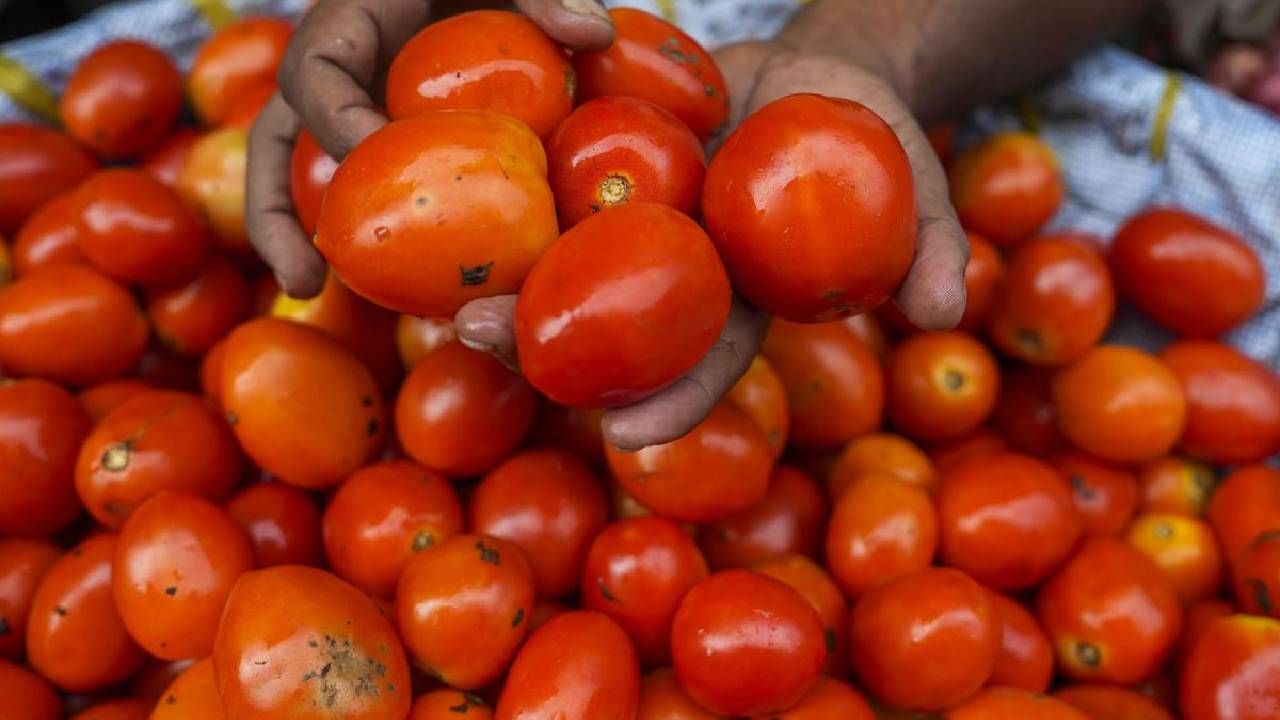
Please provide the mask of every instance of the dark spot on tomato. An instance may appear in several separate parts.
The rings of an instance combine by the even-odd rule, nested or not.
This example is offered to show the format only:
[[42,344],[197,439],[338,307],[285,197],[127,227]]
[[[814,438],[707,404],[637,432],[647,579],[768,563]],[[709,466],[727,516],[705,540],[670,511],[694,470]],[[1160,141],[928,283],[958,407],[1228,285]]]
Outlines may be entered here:
[[577,87],[576,75],[572,68],[570,68],[565,70],[564,75],[566,92],[569,98],[574,98],[576,94],[576,85]]
[[365,407],[369,407],[373,405],[373,400],[371,396],[366,395],[361,398],[361,405]]
[[482,561],[494,565],[500,565],[500,555],[497,549],[486,546],[483,540],[476,541],[475,547],[479,552]]
[[420,208],[425,207],[429,204],[429,199],[425,196],[417,196],[414,201],[415,205]]
[[607,586],[603,577],[597,577],[596,583],[602,597],[608,602],[619,603],[619,599],[611,593]]
[[1247,581],[1255,602],[1262,613],[1270,616],[1273,612],[1273,605],[1266,582],[1255,578],[1250,578]]
[[175,586],[169,586],[164,589],[165,594],[171,597],[176,596],[178,588]]
[[518,608],[515,613],[512,620],[511,626],[514,628],[519,626],[522,622],[524,618],[525,614],[523,608]]
[[474,266],[459,266],[461,281],[461,285],[465,287],[482,285],[487,281],[494,264],[491,260],[490,262]]
[[708,84],[709,85],[704,85],[704,91],[707,97],[714,97],[717,92],[716,88]]
[[171,694],[166,697],[165,703],[171,705],[176,704],[176,697]]
[[131,505],[120,501],[109,501],[103,504],[103,509],[109,514],[123,519],[131,512]]
[[65,617],[68,612],[66,608],[60,605],[55,605],[54,611],[57,615],[61,617]]
[[946,389],[951,392],[956,392],[965,386],[965,377],[963,373],[954,369],[947,369],[943,375],[943,382]]
[[1074,650],[1075,657],[1080,664],[1086,667],[1095,668],[1099,666],[1102,660],[1101,653],[1098,647],[1091,643],[1080,641],[1075,643]]
[[835,630],[832,628],[826,628],[825,635],[826,647],[828,652],[834,652],[836,648],[836,644],[837,638]]
[[238,423],[239,419],[237,414],[231,410],[227,410],[225,413],[226,420],[230,426],[234,426]]
[[366,429],[367,435],[372,436],[376,435],[378,432],[380,427],[379,422],[376,418],[371,418],[368,422]]
[[1014,342],[1025,352],[1036,357],[1044,353],[1046,349],[1043,339],[1038,331],[1028,328],[1019,328],[1015,333]]
[[1174,537],[1174,533],[1173,528],[1165,522],[1159,522],[1152,528],[1153,535],[1160,540],[1168,540]]
[[1082,500],[1087,502],[1095,499],[1096,493],[1086,482],[1083,476],[1078,473],[1072,473],[1069,478],[1069,484],[1077,496]]
[[463,701],[457,705],[449,706],[448,711],[461,714],[465,714],[473,707],[484,707],[484,701],[479,697],[471,693],[463,693]]
[[0,616],[0,636],[5,636],[11,634],[11,627],[6,617]]

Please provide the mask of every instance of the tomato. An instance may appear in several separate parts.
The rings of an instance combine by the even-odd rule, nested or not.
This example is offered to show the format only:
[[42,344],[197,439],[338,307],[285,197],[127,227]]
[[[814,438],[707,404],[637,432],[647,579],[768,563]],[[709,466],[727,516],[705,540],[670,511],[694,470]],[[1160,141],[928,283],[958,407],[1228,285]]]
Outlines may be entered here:
[[251,297],[249,286],[235,265],[223,257],[212,256],[204,265],[196,276],[188,283],[169,288],[149,290],[147,294],[147,311],[158,338],[165,346],[179,353],[190,355],[201,355],[249,314]]
[[0,658],[0,716],[26,720],[58,720],[63,717],[62,700],[46,680],[22,666]]
[[771,720],[827,720],[831,718],[841,718],[841,720],[873,720],[876,716],[861,694],[845,683],[831,678],[820,678],[811,690],[803,697],[799,703],[784,711],[770,716]]
[[188,91],[197,115],[205,124],[216,125],[221,123],[237,99],[255,86],[274,79],[291,34],[291,27],[286,20],[263,17],[251,17],[239,20],[220,29],[202,45],[197,52],[187,78]]
[[148,720],[151,716],[153,702],[139,698],[122,698],[114,700],[109,700],[97,703],[71,717],[71,720]]
[[194,357],[180,355],[166,348],[157,342],[153,342],[147,347],[134,370],[134,375],[139,379],[158,388],[190,392],[195,391],[199,385],[199,370],[197,361]]
[[855,598],[876,587],[929,566],[938,546],[938,514],[924,488],[875,470],[868,470],[852,482],[834,503],[826,539],[826,559],[832,573],[848,596]]
[[1141,506],[1146,511],[1200,516],[1205,513],[1209,499],[1217,485],[1217,479],[1211,467],[1198,461],[1180,457],[1168,456],[1148,462],[1139,471],[1139,480],[1142,492]]
[[226,345],[225,337],[213,345],[200,360],[199,373],[199,380],[200,390],[210,401],[215,407],[220,407],[221,376],[222,366]]
[[211,658],[203,658],[192,664],[173,680],[164,690],[149,720],[224,720],[228,717],[224,711],[222,701],[219,695],[214,670],[214,664]]
[[22,276],[46,265],[82,263],[86,261],[78,246],[78,239],[81,231],[75,212],[75,191],[69,191],[51,199],[33,212],[14,238],[12,253],[14,275]]
[[1061,672],[1074,680],[1132,683],[1154,676],[1176,641],[1182,622],[1182,609],[1174,584],[1151,559],[1115,538],[1091,538],[1055,576],[1042,587],[1036,608],[1041,623],[1053,643]]
[[1236,559],[1233,569],[1234,574],[1233,583],[1234,594],[1242,609],[1253,614],[1280,617],[1280,531],[1268,531],[1259,535],[1245,552]]
[[67,135],[44,126],[22,123],[0,123],[0,202],[0,233],[12,236],[34,211],[49,200],[66,192],[90,175],[96,168],[96,160]]
[[773,367],[763,355],[757,355],[745,373],[727,394],[726,398],[750,416],[765,434],[773,456],[776,461],[786,448],[789,429],[789,412],[785,387]]
[[750,507],[763,499],[767,492],[772,460],[765,437],[749,416],[730,404],[721,401],[707,418],[684,437],[666,444],[650,446],[635,452],[623,452],[611,446],[606,447],[607,460],[614,476],[625,490],[643,505],[658,514],[678,521],[706,523],[726,517]]
[[937,484],[937,473],[931,460],[915,443],[901,436],[890,433],[873,433],[856,438],[846,446],[825,478],[830,497],[838,499],[847,487],[868,471],[878,471],[932,492]]
[[100,383],[80,392],[78,399],[86,413],[95,425],[118,407],[138,396],[156,390],[156,387],[145,381],[132,378],[121,378]]
[[257,83],[235,98],[229,105],[225,116],[219,126],[221,129],[234,128],[248,133],[267,104],[279,89],[274,79]]
[[415,699],[407,720],[458,720],[460,713],[463,720],[492,720],[493,716],[492,710],[482,698],[471,693],[450,689],[439,689],[421,695]]
[[291,157],[290,172],[290,190],[293,206],[303,230],[309,235],[314,235],[324,195],[339,163],[321,149],[313,136],[304,128],[299,133],[296,139]]
[[1243,615],[1213,619],[1191,651],[1182,671],[1181,708],[1185,720],[1262,720],[1276,717],[1280,710],[1280,620]]
[[873,313],[863,313],[844,318],[841,322],[854,336],[870,348],[878,358],[883,358],[886,353],[887,339],[884,330]]
[[147,699],[153,703],[160,699],[164,692],[173,681],[195,663],[195,659],[189,659],[177,661],[162,661],[151,657],[132,678],[129,683],[129,691],[133,696]]
[[792,444],[807,448],[836,448],[879,427],[884,407],[884,375],[877,356],[841,324],[804,325],[775,320],[772,324],[763,349],[764,355],[774,367],[786,390],[790,414],[789,436]]
[[971,433],[955,438],[934,443],[929,446],[928,454],[938,472],[944,473],[974,457],[1008,451],[1009,447],[1003,436],[986,427],[981,427]]
[[1053,380],[1052,395],[1058,418],[1059,428],[1065,437],[1078,447],[1101,458],[1119,462],[1136,462],[1153,459],[1169,451],[1181,435],[1187,415],[1187,401],[1177,378],[1167,365],[1141,350],[1117,345],[1103,345],[1094,348],[1073,364],[1060,371]]
[[825,673],[833,677],[844,677],[847,673],[847,626],[849,611],[848,604],[840,588],[826,570],[808,557],[796,554],[786,554],[757,564],[753,569],[759,573],[781,581],[799,592],[813,607],[823,625],[827,652]]
[[411,703],[410,677],[403,650],[390,623],[382,616],[374,602],[352,586],[323,571],[299,566],[280,566],[242,574],[228,598],[213,650],[214,673],[228,720],[317,720],[341,717],[353,720],[375,720],[406,717]]
[[225,504],[225,510],[249,537],[252,544],[256,568],[287,564],[319,565],[322,559],[321,517],[313,499],[300,489],[281,483],[268,482],[249,486],[240,491]]
[[735,716],[773,714],[796,704],[815,683],[827,656],[824,628],[814,608],[801,594],[779,580],[747,570],[728,570],[712,575],[695,585],[680,603],[673,624],[671,636],[674,671],[681,685],[702,707],[717,713]]
[[607,501],[598,481],[590,469],[573,455],[558,449],[527,450],[512,456],[487,474],[476,488],[470,502],[470,527],[473,531],[509,540],[521,548],[532,565],[539,597],[548,599],[563,596],[576,588],[592,540],[607,523]]
[[1234,327],[1256,312],[1264,303],[1265,283],[1264,271],[1256,251],[1236,234],[1188,212],[1168,207],[1153,207],[1131,218],[1117,232],[1109,252],[1109,262],[1121,292],[1138,308],[1166,327],[1185,337],[1212,338]]
[[493,467],[510,453],[523,439],[531,423],[534,409],[534,394],[525,381],[490,356],[469,349],[452,340],[421,360],[404,381],[396,401],[395,419],[398,438],[407,453],[422,465],[450,475],[474,475]]
[[[955,329],[971,333],[978,333],[983,330],[1005,272],[1005,264],[999,252],[991,242],[971,231],[967,235],[970,251],[964,274],[966,301],[964,313]],[[891,327],[903,333],[913,333],[919,331],[893,302],[887,302],[876,308],[876,315],[880,317]]]
[[764,497],[756,504],[700,527],[698,541],[713,568],[747,567],[790,552],[817,558],[822,544],[827,510],[826,500],[819,485],[802,470],[780,465],[774,469]]
[[1231,602],[1223,600],[1206,600],[1193,603],[1186,607],[1182,632],[1177,645],[1174,659],[1171,665],[1180,668],[1191,650],[1199,639],[1210,622],[1220,617],[1228,616],[1238,613],[1237,606]]
[[[875,113],[856,102],[801,93],[765,105],[741,123],[710,162],[704,187],[703,212],[710,236],[716,244],[738,291],[765,312],[796,322],[828,321],[870,310],[887,300],[905,276],[915,253],[917,231],[913,181],[907,156],[892,129]],[[822,152],[819,148],[840,148],[840,152]]]
[[41,269],[23,277],[0,291],[0,363],[10,374],[34,375],[74,386],[86,386],[121,375],[138,361],[146,345],[148,330],[144,315],[126,289],[92,268],[76,265],[61,265]]
[[48,570],[61,554],[58,548],[46,542],[8,538],[0,538],[0,658],[19,659],[25,654],[28,615],[37,586]]
[[241,325],[227,337],[222,366],[219,399],[244,450],[254,462],[283,481],[305,488],[331,487],[365,463],[382,444],[385,423],[382,403],[374,379],[362,363],[342,345],[318,330],[287,321],[263,317]]
[[1223,566],[1221,554],[1209,524],[1198,519],[1174,514],[1144,513],[1136,518],[1126,534],[1129,544],[1147,556],[1166,573],[1181,599],[1188,603],[1215,597],[1222,584]]
[[0,534],[21,537],[47,537],[71,522],[80,512],[74,489],[75,457],[91,426],[90,420],[74,397],[58,386],[42,380],[0,381]]
[[324,512],[323,527],[324,546],[329,565],[336,574],[372,596],[386,598],[393,596],[400,573],[415,555],[463,530],[462,506],[455,491],[446,479],[409,461],[390,460],[361,468],[345,480],[330,500]]
[[1014,449],[1031,454],[1046,455],[1060,450],[1065,443],[1057,427],[1056,411],[1051,398],[1052,372],[1046,369],[1028,366],[1019,366],[1012,368],[1006,368],[1002,371],[1000,392],[990,420]]
[[709,712],[696,703],[679,684],[670,668],[662,668],[653,671],[644,676],[641,681],[638,710],[634,720],[726,720],[723,716]]
[[194,144],[202,135],[194,129],[184,127],[176,130],[161,142],[140,160],[139,167],[167,186],[175,189],[179,177]]
[[1019,602],[1003,594],[992,592],[991,599],[1001,623],[1001,646],[989,681],[990,685],[1014,687],[1041,694],[1046,691],[1053,677],[1054,663],[1054,652],[1047,637],[1030,611]]
[[125,158],[134,157],[149,149],[168,134],[178,116],[183,100],[182,79],[172,61],[159,49],[149,44],[133,40],[115,40],[99,46],[81,60],[68,80],[60,98],[59,115],[69,134],[100,155],[109,158]]
[[200,217],[213,233],[221,248],[229,252],[245,254],[251,252],[244,219],[247,155],[247,131],[235,128],[226,128],[205,134],[192,145],[176,184],[176,190],[191,209]]
[[1053,693],[1053,697],[1067,703],[1085,713],[1094,720],[1173,720],[1173,716],[1154,701],[1136,692],[1124,688],[1098,684],[1080,684],[1062,688]]
[[1010,687],[992,687],[983,690],[966,701],[946,713],[946,720],[1020,720],[1031,717],[1037,720],[1093,720],[1090,716],[1061,700],[1038,693]]
[[639,671],[635,654],[624,631],[604,614],[588,611],[573,611],[557,616],[533,633],[515,658],[497,704],[495,720],[516,720],[522,718],[559,718],[580,717],[595,720],[629,720],[636,716],[639,693]]
[[957,332],[931,332],[918,334],[904,340],[891,351],[887,364],[887,403],[889,419],[908,436],[926,440],[938,440],[959,437],[974,430],[985,421],[995,405],[999,384],[999,371],[994,358],[985,346],[969,335]]
[[521,368],[530,383],[556,402],[576,408],[629,405],[671,384],[701,360],[716,342],[729,314],[733,291],[714,247],[695,221],[664,205],[634,202],[602,211],[567,231],[537,262],[520,292],[515,315],[515,336]]
[[[953,569],[931,568],[897,578],[865,593],[855,605],[850,621],[850,644],[853,669],[864,688],[888,705],[909,710],[936,710],[955,705],[977,691],[990,677],[1001,647],[1001,619],[987,591],[962,572]],[[935,662],[945,656],[947,663]]]
[[1071,488],[1076,510],[1083,522],[1083,532],[1085,536],[1118,536],[1126,529],[1138,506],[1139,490],[1133,473],[1128,469],[1102,461],[1077,452],[1066,452],[1053,456],[1049,461]]
[[960,154],[949,168],[948,176],[952,202],[965,228],[984,236],[999,247],[1007,247],[1032,236],[1057,212],[1064,195],[1064,184],[1055,154],[1047,144],[1029,133],[1007,132],[992,136]]
[[1207,341],[1182,341],[1166,347],[1159,357],[1179,379],[1187,401],[1187,421],[1179,446],[1187,454],[1215,463],[1236,464],[1260,461],[1280,451],[1280,378],[1268,367],[1225,345]]
[[533,444],[559,448],[571,452],[594,468],[602,468],[605,464],[604,443],[601,426],[603,410],[571,408],[548,401],[539,403],[538,413],[533,424],[530,440]]
[[476,298],[516,293],[540,255],[558,236],[554,202],[546,178],[546,157],[536,136],[514,118],[485,111],[439,111],[391,123],[370,135],[348,155],[334,174],[320,212],[315,240],[317,247],[353,291],[392,310],[419,316],[451,316],[465,303]]
[[1207,516],[1218,538],[1223,556],[1232,562],[1239,557],[1262,532],[1280,529],[1280,471],[1261,465],[1242,467],[1226,477],[1210,499]]
[[456,332],[451,318],[420,318],[410,315],[401,314],[397,316],[396,327],[396,341],[397,349],[403,368],[407,371],[412,370],[420,360],[456,338]]

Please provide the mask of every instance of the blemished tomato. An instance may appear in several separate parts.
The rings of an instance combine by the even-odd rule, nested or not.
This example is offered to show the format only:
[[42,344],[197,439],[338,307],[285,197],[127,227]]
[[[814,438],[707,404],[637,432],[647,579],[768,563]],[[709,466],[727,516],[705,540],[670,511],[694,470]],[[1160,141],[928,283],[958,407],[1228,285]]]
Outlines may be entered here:
[[244,573],[231,591],[218,630],[212,658],[219,691],[228,720],[326,720],[339,717],[355,720],[377,720],[406,717],[411,703],[410,676],[403,649],[391,625],[372,600],[352,586],[321,570],[299,566],[281,566]]
[[0,658],[19,659],[25,655],[28,615],[37,586],[48,570],[62,554],[57,547],[46,542],[11,538],[0,538],[0,630]]
[[752,417],[765,435],[775,460],[781,456],[787,445],[790,418],[785,387],[773,367],[763,355],[756,355],[746,372],[726,395],[727,399]]
[[985,689],[946,713],[946,720],[1020,720],[1024,719],[1047,720],[1094,720],[1093,716],[1088,715],[1066,702],[1040,693],[1009,687],[992,687]]
[[450,689],[439,689],[421,695],[415,699],[407,720],[492,720],[494,713],[484,699],[471,693]]
[[303,230],[309,235],[314,235],[320,212],[321,202],[339,163],[322,150],[311,133],[304,129],[298,135],[292,152],[290,168],[290,190],[293,206]]
[[225,499],[239,482],[244,468],[243,459],[228,425],[202,397],[186,393],[155,390],[129,400],[102,419],[84,441],[76,464],[75,481],[77,493],[88,511],[107,528],[119,529],[135,508],[160,490],[183,490],[217,502]]
[[218,691],[212,658],[204,658],[197,661],[181,672],[165,689],[157,702],[150,720],[225,720],[228,716],[224,711]]
[[1144,511],[1182,514],[1192,516],[1203,516],[1209,500],[1218,482],[1212,466],[1184,457],[1168,456],[1149,462],[1139,469],[1138,480],[1141,487],[1141,506]]
[[1223,560],[1212,530],[1207,523],[1199,519],[1175,514],[1144,513],[1134,520],[1127,533],[1128,543],[1147,556],[1168,576],[1181,599],[1188,603],[1215,597],[1222,584],[1223,574]]
[[779,556],[756,565],[753,569],[757,572],[781,581],[800,593],[813,607],[823,625],[827,652],[825,674],[835,677],[844,677],[847,673],[848,656],[846,644],[848,640],[847,627],[849,612],[848,603],[837,584],[826,570],[809,557],[796,554],[788,554]]
[[1138,462],[1153,459],[1168,452],[1181,436],[1187,415],[1187,402],[1177,376],[1160,360],[1138,349],[1116,345],[1102,345],[1091,350],[1073,364],[1058,372],[1053,381],[1052,395],[1060,429],[1064,436],[1079,448],[1104,459],[1120,462]]
[[51,566],[38,586],[32,601],[27,632],[27,656],[31,666],[46,678],[67,692],[88,692],[107,687],[125,679],[141,666],[147,656],[126,631],[112,596],[112,561],[117,543],[116,535],[104,533],[93,536],[73,548]]
[[1168,345],[1159,357],[1179,379],[1187,401],[1187,420],[1179,445],[1180,450],[1194,457],[1219,464],[1239,464],[1260,461],[1280,451],[1280,379],[1271,369],[1228,346],[1211,341],[1183,341]]
[[457,534],[419,552],[405,567],[396,590],[396,624],[413,666],[451,686],[468,691],[481,688],[501,677],[527,634],[535,597],[534,572],[524,553],[513,543],[486,535]]
[[999,247],[1007,247],[1032,236],[1056,213],[1064,195],[1064,184],[1055,154],[1049,146],[1032,134],[1017,132],[1008,132],[994,135],[960,154],[951,165],[948,174],[952,202],[964,227],[983,236]]
[[971,433],[952,439],[929,444],[928,453],[938,473],[944,473],[974,457],[1008,451],[1008,444],[1002,435],[987,427],[981,427]]
[[1037,365],[1057,366],[1076,360],[1098,343],[1110,325],[1115,309],[1115,291],[1105,263],[1098,253],[1076,242],[1052,236],[1033,239],[1019,245],[1009,257],[1004,276],[996,290],[988,324],[992,340],[996,347],[1009,356]]
[[713,713],[699,706],[678,683],[671,668],[660,668],[645,675],[641,681],[638,710],[634,720],[726,720],[724,716]]
[[698,541],[712,568],[749,567],[759,562],[790,553],[818,557],[822,545],[826,519],[827,502],[819,485],[807,474],[793,467],[779,466],[773,470],[766,493],[759,502],[740,511],[700,527],[697,535]]
[[1138,507],[1139,491],[1133,472],[1126,468],[1093,458],[1078,452],[1066,452],[1054,456],[1048,461],[1071,488],[1076,510],[1083,522],[1083,535],[1088,536],[1118,536],[1127,528]]
[[728,118],[729,98],[724,79],[713,57],[694,40],[671,23],[641,10],[626,8],[615,8],[609,11],[615,30],[615,41],[604,51],[574,53],[573,62],[577,75],[579,100],[588,100],[608,96],[622,96],[642,99],[664,108],[685,123],[703,143],[722,130]]
[[1181,709],[1186,720],[1264,720],[1276,717],[1280,712],[1280,620],[1244,615],[1233,615],[1211,621],[1191,651],[1183,668],[1181,694]]
[[564,450],[534,449],[514,455],[489,472],[475,488],[469,504],[471,531],[510,540],[522,550],[532,566],[539,598],[547,599],[561,597],[576,588],[592,540],[608,522],[608,503],[597,478],[582,461]]
[[892,350],[887,361],[886,384],[887,405],[889,420],[905,434],[914,438],[934,441],[958,437],[973,431],[984,422],[994,408],[999,388],[999,369],[993,356],[985,346],[968,334],[950,331],[919,333],[904,340]]
[[0,123],[0,157],[5,159],[0,165],[0,232],[12,237],[32,213],[45,203],[69,190],[91,174],[98,167],[94,158],[68,135],[40,125],[21,123]]
[[635,452],[623,452],[607,444],[606,456],[614,476],[626,492],[655,513],[678,521],[706,523],[723,518],[750,507],[765,497],[772,467],[772,459],[765,436],[751,418],[731,404],[721,401],[707,418],[684,437],[666,444],[650,446]]
[[990,685],[1015,687],[1034,692],[1041,693],[1046,691],[1053,677],[1054,663],[1054,653],[1048,638],[1031,612],[1024,605],[1003,594],[992,592],[991,599],[1001,623],[1001,646],[989,681]]
[[875,470],[868,470],[852,482],[835,502],[826,536],[826,558],[830,571],[850,598],[857,598],[867,591],[903,576],[922,570],[930,565],[939,543],[937,511],[927,492],[921,487]]
[[1134,305],[1166,327],[1185,337],[1212,338],[1230,329],[1258,310],[1264,301],[1265,283],[1264,271],[1256,251],[1237,235],[1193,214],[1173,208],[1154,207],[1136,215],[1118,230],[1109,252],[1110,265],[1120,290]]
[[0,535],[36,538],[47,537],[70,523],[80,512],[74,486],[75,459],[81,443],[91,428],[91,421],[74,397],[57,385],[38,379],[0,381],[0,524]]
[[139,167],[167,186],[174,188],[192,147],[202,135],[196,129],[184,127],[176,130],[140,160]]
[[87,263],[79,249],[78,240],[80,231],[75,212],[74,191],[69,191],[51,199],[33,212],[14,238],[12,250],[13,274],[21,277],[45,265]]
[[834,717],[843,720],[874,720],[876,716],[861,694],[845,683],[835,679],[825,677],[819,679],[812,689],[797,704],[782,712],[771,715],[769,720],[829,720]]
[[411,371],[420,360],[456,338],[456,331],[451,318],[420,318],[410,315],[401,314],[396,317],[396,340],[397,350],[404,370]]
[[1050,466],[1033,457],[1012,453],[995,453],[966,461],[944,473],[937,495],[941,543],[941,556],[944,563],[964,571],[983,584],[999,590],[1018,590],[1036,585],[1057,568],[1070,554],[1082,532],[1082,521],[1075,508],[1071,489]]
[[1233,566],[1233,586],[1235,598],[1245,612],[1280,617],[1280,531],[1269,531],[1260,534],[1243,554],[1235,558]]
[[671,636],[674,671],[681,685],[702,707],[721,714],[734,716],[776,713],[796,704],[816,683],[827,655],[826,635],[819,616],[805,596],[779,580],[748,570],[730,570],[714,574],[694,586],[684,597],[675,616]]
[[992,423],[1006,439],[1014,449],[1031,454],[1046,455],[1061,450],[1065,443],[1058,429],[1056,413],[1051,397],[1052,370],[1029,366],[1018,366],[1013,368],[1006,368],[1002,371],[1000,392],[991,417]]
[[321,516],[314,500],[300,489],[283,483],[267,482],[246,487],[226,502],[225,508],[230,516],[250,538],[256,567],[260,568],[286,564],[319,565],[323,558],[321,534]]
[[542,252],[558,237],[554,200],[546,180],[546,157],[537,136],[516,119],[488,111],[438,111],[390,123],[368,137],[350,153],[335,172],[320,210],[315,245],[354,292],[395,311],[419,316],[450,317],[465,303],[477,298],[517,292]]
[[1173,720],[1173,716],[1153,700],[1132,690],[1116,686],[1097,684],[1080,684],[1064,687],[1054,692],[1052,697],[1067,703],[1081,711],[1094,720]]
[[728,278],[712,243],[694,220],[665,205],[633,202],[601,211],[573,227],[551,246],[532,269],[520,292],[515,314],[515,337],[522,371],[531,384],[559,404],[586,408],[629,405],[676,381],[704,357],[717,340],[729,314],[732,296]]
[[[801,93],[769,103],[744,120],[715,155],[707,171],[702,207],[708,231],[724,260],[736,289],[757,307],[793,322],[827,322],[873,309],[889,297],[904,278],[915,253],[917,231],[913,181],[907,156],[892,129],[874,112],[855,102]],[[840,148],[840,152],[823,152],[817,147]]]
[[938,476],[932,460],[914,443],[904,437],[890,433],[872,433],[854,439],[843,450],[826,477],[826,487],[831,498],[838,499],[847,487],[867,471],[879,471],[911,484],[916,485],[931,493],[937,484]]
[[497,704],[495,720],[519,720],[525,718],[581,717],[596,720],[629,720],[636,716],[639,694],[640,674],[635,654],[625,633],[617,624],[601,613],[589,611],[565,612],[551,619],[529,637],[512,664]]
[[884,372],[876,355],[841,324],[805,325],[776,319],[771,325],[763,351],[781,380],[786,391],[790,413],[789,436],[794,445],[806,448],[837,448],[857,437],[879,428],[883,412],[885,392]]
[[156,390],[156,387],[145,381],[134,378],[122,378],[97,384],[80,392],[78,399],[88,416],[95,425],[118,407],[142,394]]
[[1090,538],[1071,559],[1039,592],[1036,614],[1054,646],[1060,672],[1074,680],[1132,683],[1147,679],[1157,672],[1178,638],[1182,622],[1182,607],[1173,583],[1150,558],[1116,538]]
[[1251,465],[1239,469],[1227,476],[1210,498],[1207,516],[1218,538],[1223,556],[1230,562],[1239,557],[1261,533],[1280,528],[1280,472],[1264,465]]
[[280,19],[263,17],[250,17],[235,22],[219,30],[203,44],[197,52],[187,79],[187,88],[197,115],[207,125],[218,125],[223,121],[238,98],[257,85],[274,80],[292,31],[289,22]]
[[26,720],[58,720],[64,716],[62,701],[48,681],[25,667],[0,658],[0,716]]
[[463,509],[457,495],[445,477],[405,460],[389,460],[361,468],[344,481],[329,501],[323,516],[324,545],[329,565],[337,575],[374,597],[389,598],[394,595],[397,581],[405,567],[415,555],[463,530]]
[[121,698],[97,703],[90,707],[72,716],[70,720],[148,720],[151,716],[152,707],[154,703],[150,700],[138,698]]
[[548,401],[544,401],[539,404],[530,439],[531,444],[540,446],[557,447],[571,452],[594,468],[603,468],[605,464],[604,442],[601,424],[604,409],[587,409],[571,408]]
[[59,115],[68,133],[100,155],[109,158],[129,158],[139,155],[167,136],[177,118],[183,99],[182,80],[177,69],[167,55],[153,45],[133,40],[116,40],[99,46],[81,60],[68,80],[60,98]]
[[187,204],[207,225],[224,251],[241,254],[250,252],[244,217],[247,157],[247,131],[236,128],[225,128],[205,134],[194,143],[189,152],[176,184],[176,190]]
[[330,487],[364,464],[382,444],[385,421],[381,397],[373,377],[356,356],[321,331],[296,323],[270,318],[260,318],[241,325],[227,337],[222,364],[220,402],[245,453],[263,468],[283,481],[305,488]]
[[237,267],[227,258],[215,255],[208,258],[195,277],[185,284],[161,289],[150,289],[147,293],[147,312],[159,341],[167,347],[181,354],[192,355],[203,354],[251,312],[251,298],[249,285]]
[[[855,605],[850,621],[850,645],[853,669],[862,686],[887,705],[908,710],[937,710],[955,705],[976,692],[989,679],[1000,651],[1002,623],[989,592],[961,571],[945,568],[929,568],[897,579],[867,592]],[[947,663],[937,663],[936,658],[949,658]]]
[[0,364],[10,374],[36,376],[74,386],[87,386],[122,375],[139,360],[146,345],[149,330],[144,315],[126,288],[90,267],[77,265],[55,265],[29,274],[0,290]]
[[490,469],[508,455],[523,439],[531,423],[535,407],[535,395],[526,382],[491,356],[470,350],[456,341],[450,341],[422,359],[407,376],[396,400],[395,417],[397,436],[406,453],[426,467],[454,476],[474,475]]

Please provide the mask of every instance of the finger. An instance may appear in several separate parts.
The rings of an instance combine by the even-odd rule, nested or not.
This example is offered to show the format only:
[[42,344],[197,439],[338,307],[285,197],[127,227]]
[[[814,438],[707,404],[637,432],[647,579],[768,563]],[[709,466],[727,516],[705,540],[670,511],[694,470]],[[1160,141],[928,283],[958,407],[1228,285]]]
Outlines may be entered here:
[[515,0],[517,7],[548,35],[557,41],[575,50],[603,50],[613,42],[614,30],[609,14],[597,0]]
[[454,318],[455,326],[460,342],[472,349],[493,355],[511,369],[519,373],[514,330],[514,319],[517,295],[506,295],[475,300],[463,306]]
[[298,118],[277,92],[271,99],[256,120],[249,135],[245,217],[247,230],[253,247],[273,271],[282,289],[291,297],[302,298],[315,297],[321,290],[325,280],[326,267],[324,259],[309,240],[297,220],[289,191],[290,163],[294,141],[299,130]]
[[602,428],[605,439],[616,448],[626,451],[635,451],[648,446],[666,443],[682,437],[703,421],[719,401],[743,375],[763,344],[769,321],[768,316],[736,299],[720,337],[705,357],[688,373],[670,386],[635,404],[606,411],[602,421]]

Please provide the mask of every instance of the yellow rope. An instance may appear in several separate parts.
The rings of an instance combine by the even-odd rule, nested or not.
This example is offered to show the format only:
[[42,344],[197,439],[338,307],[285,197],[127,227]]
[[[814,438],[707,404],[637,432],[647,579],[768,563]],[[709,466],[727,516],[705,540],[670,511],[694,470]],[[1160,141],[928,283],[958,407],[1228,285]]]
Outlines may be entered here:
[[1175,104],[1182,86],[1181,76],[1172,70],[1166,73],[1166,84],[1156,111],[1150,143],[1150,155],[1153,160],[1159,162],[1165,160],[1168,130]]
[[203,17],[209,26],[215,30],[223,28],[237,20],[237,13],[223,0],[189,0],[191,4]]
[[15,60],[0,53],[0,91],[11,98],[16,104],[45,119],[56,123],[58,119],[58,107],[56,98],[52,90],[40,79]]

